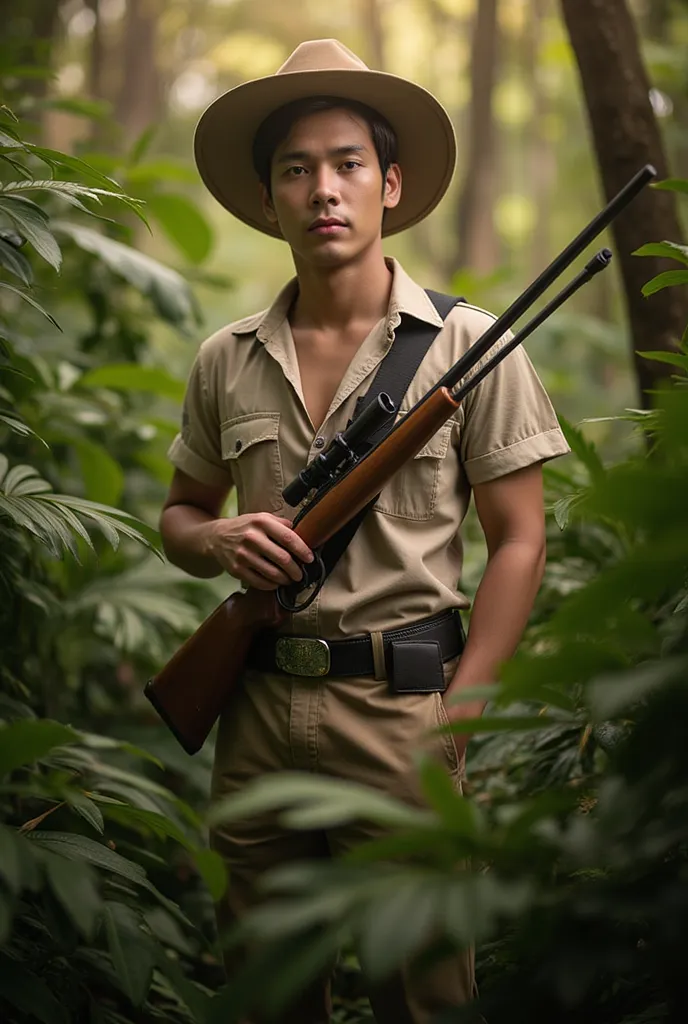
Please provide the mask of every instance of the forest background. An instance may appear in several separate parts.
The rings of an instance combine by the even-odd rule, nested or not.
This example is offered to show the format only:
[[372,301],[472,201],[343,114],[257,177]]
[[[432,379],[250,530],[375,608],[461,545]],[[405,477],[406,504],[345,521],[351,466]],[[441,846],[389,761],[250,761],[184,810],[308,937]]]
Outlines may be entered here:
[[[420,947],[442,917],[447,942],[479,938],[479,974],[490,1021],[514,1018],[514,979],[523,1020],[616,1021],[684,1020],[688,997],[678,952],[685,929],[682,739],[669,728],[685,711],[672,683],[685,667],[685,409],[649,395],[688,364],[679,340],[688,318],[683,230],[688,172],[688,2],[678,0],[354,0],[334,5],[307,0],[296,6],[272,0],[0,0],[2,103],[0,130],[0,311],[3,345],[0,385],[0,720],[0,1011],[8,1021],[228,1020],[258,994],[278,1002],[310,977],[334,938],[362,936],[375,972]],[[650,159],[675,185],[626,221],[636,231],[609,239],[621,265],[592,282],[526,345],[564,423],[574,454],[547,472],[550,544],[547,578],[521,654],[506,671],[483,736],[471,743],[470,814],[427,777],[429,800],[440,823],[407,819],[399,809],[357,803],[400,826],[427,874],[390,880],[373,858],[364,872],[379,883],[371,895],[356,876],[286,880],[296,894],[256,926],[277,940],[268,995],[249,977],[241,990],[223,993],[211,904],[227,881],[204,840],[211,748],[188,759],[156,720],[141,693],[144,682],[234,583],[191,580],[155,556],[156,522],[171,472],[164,454],[177,428],[185,377],[201,339],[231,320],[266,306],[292,270],[286,247],[236,223],[201,188],[190,157],[193,127],[203,107],[225,88],[274,71],[303,38],[338,37],[373,67],[409,77],[438,94],[456,124],[460,161],[450,194],[427,221],[385,245],[418,280],[500,313],[600,207],[616,176]],[[338,970],[336,1021],[370,1020],[356,960],[347,956]],[[312,815],[352,814],[348,794],[302,792],[287,778],[283,790],[257,794],[258,800],[307,805]],[[469,852],[495,869],[457,897],[464,925],[449,919],[450,864]],[[485,561],[474,517],[468,519],[465,588],[473,594]],[[594,52],[586,31],[608,40],[612,25],[619,65]],[[641,760],[662,792],[636,790]],[[605,691],[603,673],[619,673],[615,699]],[[662,271],[666,275],[645,299],[641,286]],[[669,352],[662,362],[637,355],[651,349]],[[655,243],[643,259],[629,254],[644,243]],[[415,924],[398,937],[405,908]],[[620,83],[620,66],[636,72]]]

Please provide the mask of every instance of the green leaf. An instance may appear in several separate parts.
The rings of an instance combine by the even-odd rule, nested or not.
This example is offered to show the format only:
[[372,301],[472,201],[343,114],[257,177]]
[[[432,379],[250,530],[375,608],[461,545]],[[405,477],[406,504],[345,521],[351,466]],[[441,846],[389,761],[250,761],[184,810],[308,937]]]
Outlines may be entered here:
[[591,481],[596,481],[605,476],[605,470],[594,443],[586,439],[582,431],[571,423],[564,417],[560,415],[558,419],[567,442],[575,454],[587,469]]
[[191,320],[199,321],[199,311],[193,294],[183,277],[150,257],[104,235],[91,228],[62,221],[55,221],[52,226],[55,231],[68,237],[82,249],[94,255],[113,271],[150,299],[161,317],[174,324],[183,324]]
[[34,203],[18,196],[7,196],[0,194],[0,212],[4,213],[15,225],[17,229],[33,246],[38,254],[56,270],[60,269],[62,258],[61,250],[52,232],[48,227],[49,219],[46,213]]
[[150,986],[154,967],[158,958],[157,942],[141,931],[141,917],[130,907],[119,902],[106,901],[103,916],[110,955],[123,991],[134,1006],[140,1007],[144,1002]]
[[121,467],[104,447],[80,435],[72,441],[78,460],[85,487],[87,498],[113,506],[120,500],[124,486],[124,473]]
[[109,177],[87,162],[77,157],[49,148],[27,143],[26,148],[51,166],[61,166],[82,176],[97,182],[100,186],[112,191],[122,192],[121,188],[115,180]]
[[49,313],[31,296],[12,285],[5,282],[0,282],[0,287],[17,295],[48,319],[58,330],[62,330],[59,324],[50,313]]
[[65,793],[65,798],[68,804],[102,836],[104,833],[104,822],[102,812],[98,806],[82,792],[70,790]]
[[74,864],[57,855],[47,853],[43,856],[49,882],[54,894],[78,930],[87,940],[91,940],[103,905],[96,881],[96,877],[91,868],[82,863]]
[[685,658],[676,657],[659,662],[655,661],[644,664],[627,671],[602,676],[592,681],[587,689],[593,718],[599,722],[615,717],[626,712],[633,706],[667,684],[684,678],[688,662]]
[[361,926],[360,947],[361,964],[367,974],[374,978],[384,977],[423,947],[441,925],[444,916],[445,900],[445,884],[437,880],[409,872],[405,875],[396,876],[387,883],[382,879],[374,901],[370,901]]
[[208,821],[213,825],[269,811],[291,808],[280,816],[286,827],[302,829],[331,827],[358,820],[370,820],[388,825],[411,826],[428,822],[428,813],[410,807],[379,791],[344,780],[306,775],[302,773],[284,772],[274,776],[260,777],[247,783],[239,793],[219,801],[209,812]]
[[197,175],[194,169],[186,163],[172,157],[168,156],[149,159],[145,164],[141,164],[127,168],[127,180],[129,187],[133,184],[138,186],[152,184],[158,187],[161,182],[171,182],[187,184],[197,184]]
[[646,298],[665,288],[670,287],[688,284],[688,270],[675,270],[662,273],[650,280],[642,289],[642,293]]
[[422,761],[420,768],[420,780],[423,793],[429,805],[437,812],[446,828],[467,837],[473,837],[476,833],[476,817],[474,809],[457,790],[451,778],[445,769],[432,758],[427,758]]
[[193,859],[199,872],[205,883],[214,902],[218,902],[226,891],[228,880],[224,862],[220,854],[213,850],[207,849],[197,849],[193,854]]
[[170,398],[178,402],[182,401],[185,390],[185,382],[173,377],[165,369],[134,363],[121,363],[101,366],[82,375],[78,382],[81,387],[102,387],[131,392],[151,392],[161,397]]
[[184,196],[170,193],[157,193],[148,198],[148,208],[159,223],[168,237],[192,263],[201,263],[209,256],[214,244],[214,234],[210,224],[197,205]]
[[137,885],[147,888],[152,888],[143,868],[113,851],[108,847],[89,838],[77,834],[35,830],[26,835],[30,841],[39,844],[41,848],[46,849],[69,860],[86,863],[118,875]]
[[674,191],[688,194],[688,180],[671,178],[653,184],[652,187],[657,189]]
[[651,360],[666,363],[677,367],[688,372],[688,355],[675,352],[657,350],[648,352],[638,352],[637,354],[642,357]]
[[44,719],[34,720],[23,719],[0,727],[0,778],[21,767],[30,765],[44,757],[57,746],[79,742],[80,735],[72,729],[60,723]]
[[31,264],[21,251],[4,239],[0,237],[0,266],[16,276],[27,286],[31,286],[33,279],[33,275]]
[[43,1024],[69,1024],[66,1007],[61,1004],[41,977],[29,970],[23,963],[4,954],[0,954],[0,997],[23,1014],[31,1021],[39,1021]]
[[43,438],[42,438],[22,420],[13,415],[4,412],[0,412],[0,421],[6,424],[11,431],[23,437],[33,436],[47,448],[49,447]]
[[688,246],[681,245],[677,243],[668,241],[664,241],[660,243],[648,243],[632,253],[632,255],[641,256],[651,256],[671,258],[687,265],[688,265]]

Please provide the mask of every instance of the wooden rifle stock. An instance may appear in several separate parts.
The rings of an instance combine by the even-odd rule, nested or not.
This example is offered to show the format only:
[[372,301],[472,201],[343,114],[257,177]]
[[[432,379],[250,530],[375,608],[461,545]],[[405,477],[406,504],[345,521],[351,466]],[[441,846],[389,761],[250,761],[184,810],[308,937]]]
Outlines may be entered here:
[[[219,715],[227,705],[240,680],[251,644],[260,630],[278,625],[285,617],[273,593],[250,589],[245,593],[233,594],[219,605],[146,686],[145,694],[185,750],[192,755],[201,748]],[[398,469],[415,456],[459,406],[447,388],[440,388],[424,403],[398,423],[397,428],[339,480],[321,497],[296,525],[295,531],[311,549],[319,548],[373,499]]]

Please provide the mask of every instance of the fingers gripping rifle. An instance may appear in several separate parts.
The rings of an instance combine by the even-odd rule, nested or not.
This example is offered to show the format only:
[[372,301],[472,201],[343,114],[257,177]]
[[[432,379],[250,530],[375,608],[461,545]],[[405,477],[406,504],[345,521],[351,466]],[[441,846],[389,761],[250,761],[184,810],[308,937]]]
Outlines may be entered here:
[[[285,501],[297,505],[315,491],[294,520],[294,530],[315,552],[371,502],[397,470],[415,456],[459,406],[468,393],[575,292],[611,262],[611,251],[603,248],[566,287],[471,376],[466,376],[565,270],[656,175],[655,169],[647,164],[486,331],[411,410],[404,415],[373,448],[361,455],[366,437],[393,418],[397,410],[384,393],[355,420],[284,491]],[[231,595],[208,617],[145,688],[146,695],[188,754],[198,752],[239,682],[251,644],[260,630],[278,625],[285,618],[285,610],[297,608],[291,588],[285,588],[278,594],[253,590]],[[316,573],[306,572],[296,591],[322,586],[324,572],[316,557]]]

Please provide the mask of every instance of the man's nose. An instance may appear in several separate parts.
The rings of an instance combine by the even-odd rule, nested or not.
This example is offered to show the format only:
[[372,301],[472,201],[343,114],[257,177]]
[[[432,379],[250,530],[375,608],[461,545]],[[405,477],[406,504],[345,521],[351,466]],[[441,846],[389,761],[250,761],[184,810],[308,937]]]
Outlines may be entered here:
[[340,202],[333,171],[329,168],[322,168],[317,173],[314,179],[311,195],[311,205],[316,206],[336,205]]

